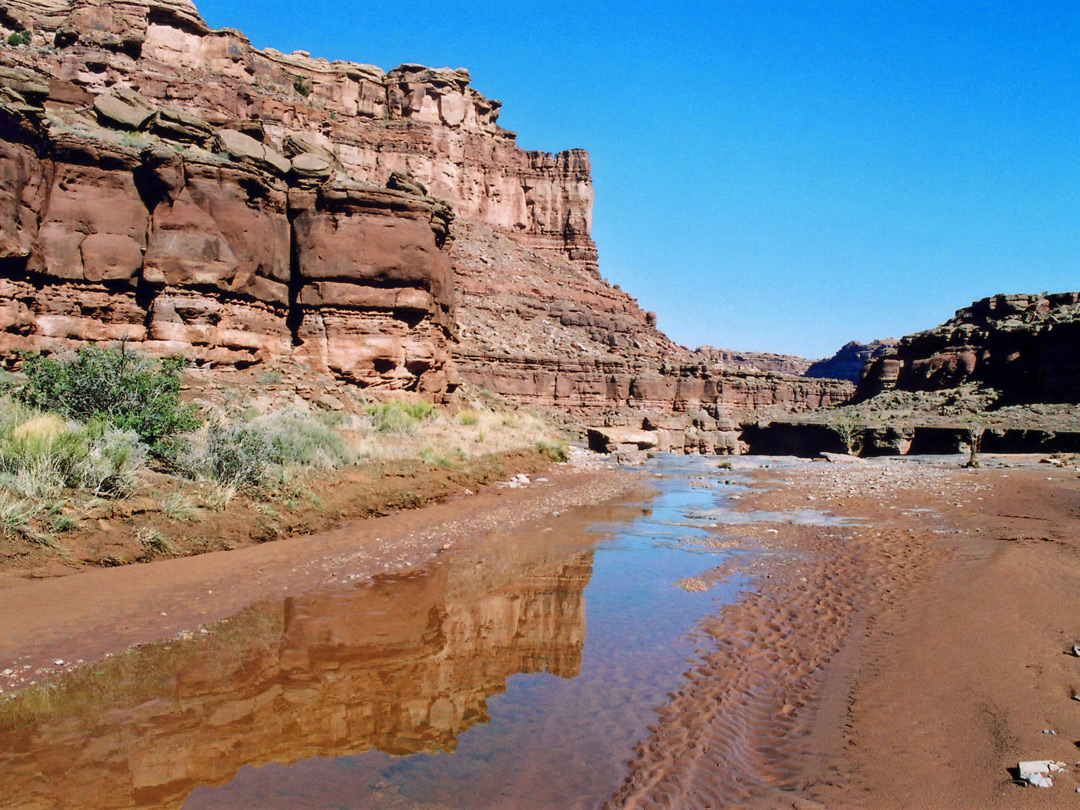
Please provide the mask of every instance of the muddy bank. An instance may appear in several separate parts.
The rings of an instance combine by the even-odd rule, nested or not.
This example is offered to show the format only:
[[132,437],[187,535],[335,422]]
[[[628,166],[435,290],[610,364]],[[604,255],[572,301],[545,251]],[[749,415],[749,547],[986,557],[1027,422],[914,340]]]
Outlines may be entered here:
[[[235,549],[325,531],[344,521],[382,516],[402,510],[422,508],[522,473],[532,476],[552,468],[551,459],[537,451],[482,455],[449,465],[429,463],[415,459],[372,461],[331,473],[313,472],[278,490],[240,492],[216,509],[195,506],[189,491],[213,487],[158,474],[146,485],[144,494],[116,501],[100,500],[89,507],[75,528],[57,536],[54,547],[33,545],[23,542],[0,541],[0,590],[24,578],[45,578],[62,576],[99,567],[114,567]],[[186,505],[183,514],[170,514],[161,505],[169,502],[170,494],[181,497]]]
[[[741,600],[701,623],[699,655],[684,685],[661,711],[655,734],[642,743],[625,784],[608,807],[999,807],[1073,805],[1077,778],[1065,773],[1051,791],[1014,786],[1008,769],[1021,759],[1076,760],[1074,741],[1080,737],[1073,688],[1080,683],[1079,659],[1063,654],[1080,634],[1080,483],[1074,470],[1000,469],[962,470],[899,459],[840,465],[815,464],[754,474],[765,489],[743,499],[742,509],[787,513],[779,522],[717,527],[715,543],[771,550],[750,565],[758,584]],[[822,510],[851,520],[827,525],[806,525],[806,510]],[[723,579],[738,569],[738,562],[705,575]]]

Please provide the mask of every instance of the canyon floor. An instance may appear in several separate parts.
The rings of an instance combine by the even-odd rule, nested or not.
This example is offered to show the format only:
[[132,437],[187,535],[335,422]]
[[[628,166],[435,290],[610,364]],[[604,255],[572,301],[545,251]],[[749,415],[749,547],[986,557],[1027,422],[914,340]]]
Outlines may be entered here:
[[[1080,641],[1080,476],[1075,467],[1041,464],[1038,457],[986,457],[980,469],[962,469],[955,457],[885,459],[829,464],[777,459],[733,458],[695,484],[708,489],[731,475],[752,482],[700,542],[715,549],[752,550],[678,584],[688,591],[706,590],[739,576],[749,583],[739,598],[699,622],[690,635],[697,648],[680,688],[670,694],[607,807],[902,808],[1060,807],[1077,802],[1080,664],[1071,647]],[[493,527],[525,526],[577,505],[604,502],[642,486],[642,477],[611,470],[558,467],[522,489],[490,485],[436,505],[363,521],[337,530],[229,551],[36,581],[7,579],[0,591],[0,654],[20,661],[1,686],[10,690],[75,663],[186,632],[234,613],[257,598],[279,597],[325,586],[346,570],[351,581],[416,570],[435,556]],[[1019,761],[1043,759],[1067,763],[1051,789],[1023,787],[1010,771]]]
[[[986,458],[982,469],[962,469],[955,458],[935,463],[914,458],[843,464],[809,464],[793,470],[756,472],[766,489],[744,500],[744,509],[785,511],[812,508],[855,519],[852,525],[741,529],[778,552],[758,590],[702,625],[716,649],[705,654],[694,678],[661,713],[665,721],[638,764],[685,789],[687,798],[713,793],[720,802],[745,799],[751,806],[809,808],[1072,807],[1077,800],[1077,749],[1080,745],[1080,660],[1071,651],[1080,637],[1080,482],[1076,467],[1053,468],[1034,456]],[[1064,761],[1051,789],[1028,787],[1014,780],[1018,760]],[[724,779],[722,764],[742,761],[743,783]],[[678,751],[676,727],[691,728],[692,750]],[[627,793],[638,787],[632,776]]]

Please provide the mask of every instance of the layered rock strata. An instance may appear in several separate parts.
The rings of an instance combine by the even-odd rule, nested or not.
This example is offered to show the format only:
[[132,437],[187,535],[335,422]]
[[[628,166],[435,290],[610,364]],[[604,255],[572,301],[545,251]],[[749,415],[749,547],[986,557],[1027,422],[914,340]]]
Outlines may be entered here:
[[660,451],[738,453],[744,446],[739,436],[741,421],[756,421],[760,413],[808,411],[848,400],[853,390],[849,383],[754,370],[729,371],[674,343],[656,328],[656,314],[642,311],[633,297],[595,277],[584,278],[571,263],[552,255],[539,255],[484,226],[470,223],[459,228],[451,254],[455,272],[459,342],[453,347],[456,379],[538,408],[553,408],[572,415],[577,423],[596,428],[627,428],[648,433],[647,448]]
[[1054,294],[998,295],[978,301],[956,313],[954,318],[936,328],[902,338],[894,350],[869,363],[857,390],[860,400],[887,391],[938,391],[970,384],[996,391],[996,405],[1080,402],[1080,359],[1075,348],[1080,344],[1080,292]]
[[600,278],[590,232],[592,192],[588,155],[579,149],[553,154],[523,151],[497,123],[499,104],[470,88],[468,71],[403,65],[393,70],[254,48],[234,30],[211,31],[187,0],[15,0],[0,14],[0,34],[27,29],[31,44],[0,49],[0,350],[57,350],[83,341],[127,338],[157,353],[182,352],[204,365],[239,367],[289,356],[351,384],[443,395],[466,382],[521,403],[560,409],[590,427],[621,426],[652,431],[660,449],[734,452],[739,447],[734,422],[743,411],[810,409],[844,400],[849,388],[755,368],[734,369],[675,345],[656,329],[656,317]]
[[[210,135],[206,127],[230,126],[247,131],[280,153],[292,145],[307,154],[322,153],[330,164],[315,169],[340,169],[354,180],[382,184],[393,170],[408,173],[462,216],[480,220],[537,249],[562,254],[589,271],[596,270],[596,251],[590,235],[592,188],[588,155],[582,149],[553,154],[519,150],[515,134],[497,126],[500,104],[471,89],[468,70],[434,69],[408,63],[388,72],[374,66],[253,48],[243,34],[231,29],[211,30],[188,0],[15,0],[0,19],[0,33],[19,28],[31,31],[31,47],[18,54],[6,53],[7,61],[37,67],[51,83],[70,83],[67,95],[100,96],[111,88],[133,89],[159,110],[154,120],[134,118],[130,111],[120,110],[129,128],[176,132],[186,141],[200,142]],[[277,165],[287,172],[288,160]]]
[[204,152],[180,152],[158,142],[132,144],[49,128],[37,109],[17,110],[7,106],[0,127],[0,241],[5,278],[0,284],[0,352],[57,350],[89,340],[132,340],[159,354],[182,352],[201,364],[239,367],[294,354],[353,383],[378,387],[443,391],[451,323],[452,288],[448,259],[440,244],[440,204],[430,198],[366,185],[328,182],[312,189],[297,186],[258,167]]
[[706,345],[698,347],[695,351],[704,361],[719,365],[725,369],[734,370],[777,372],[782,374],[803,375],[812,364],[812,361],[797,356],[762,352],[741,352]]

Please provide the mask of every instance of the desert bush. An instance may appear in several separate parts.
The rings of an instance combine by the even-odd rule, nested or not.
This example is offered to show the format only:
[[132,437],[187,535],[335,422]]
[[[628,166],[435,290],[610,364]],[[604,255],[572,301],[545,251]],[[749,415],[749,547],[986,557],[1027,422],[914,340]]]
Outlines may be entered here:
[[[96,495],[117,496],[127,494],[133,489],[145,464],[146,450],[133,432],[119,430],[99,421],[84,425],[65,421],[54,414],[34,414],[14,427],[2,424],[8,420],[0,416],[0,485],[27,498],[36,499],[56,498],[64,488],[87,489]],[[0,408],[0,412],[7,416],[21,412],[19,408]]]
[[180,356],[157,361],[132,352],[122,343],[116,348],[104,348],[92,344],[55,357],[26,355],[23,370],[28,380],[16,394],[26,405],[56,412],[66,417],[80,421],[105,420],[117,428],[134,432],[156,458],[173,458],[176,452],[176,436],[196,428],[198,421],[194,408],[180,400],[180,375],[187,362]]
[[313,415],[299,410],[286,409],[268,416],[264,426],[270,445],[271,460],[278,465],[286,466],[293,465],[326,469],[332,469],[352,463],[356,460],[355,454],[342,434],[334,429],[345,417],[332,411],[317,412]]
[[435,407],[430,403],[422,401],[414,402],[406,402],[399,400],[394,400],[369,406],[365,409],[366,413],[373,418],[374,427],[378,432],[394,434],[410,434],[414,432],[420,422],[432,416]]
[[828,426],[842,441],[849,455],[857,456],[862,451],[864,425],[860,421],[856,412],[849,408],[842,408],[832,412]]
[[182,471],[195,478],[200,478],[231,486],[261,486],[267,481],[272,462],[268,438],[260,426],[246,421],[239,416],[223,419],[211,419],[197,433],[193,434],[178,458],[178,465]]
[[983,439],[988,426],[986,416],[981,413],[975,413],[967,418],[961,437],[962,442],[967,448],[969,456],[963,467],[974,469],[981,466],[979,458]]
[[479,414],[475,411],[469,410],[462,412],[459,416],[459,423],[464,426],[474,426],[478,424],[480,420]]
[[538,451],[546,456],[553,461],[559,463],[565,463],[569,458],[569,451],[566,443],[560,440],[550,440],[542,439],[537,442],[536,447]]
[[236,487],[262,487],[289,476],[287,471],[297,469],[332,469],[354,462],[355,455],[343,436],[331,428],[318,416],[293,409],[286,409],[269,415],[250,418],[238,413],[210,421],[190,437],[186,448],[177,461],[181,470],[192,476]]
[[19,46],[29,44],[31,40],[31,34],[29,30],[22,30],[13,32],[7,36],[7,44],[13,46]]

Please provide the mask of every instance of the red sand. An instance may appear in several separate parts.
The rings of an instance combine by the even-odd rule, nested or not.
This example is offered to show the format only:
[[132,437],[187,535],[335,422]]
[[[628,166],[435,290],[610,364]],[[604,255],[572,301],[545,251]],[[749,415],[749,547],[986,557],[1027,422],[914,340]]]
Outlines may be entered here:
[[701,659],[687,684],[664,710],[655,735],[644,744],[613,807],[912,808],[1075,807],[1079,766],[1056,776],[1053,789],[1016,785],[1009,771],[1019,760],[1051,759],[1073,764],[1080,755],[1080,704],[1072,698],[1080,684],[1080,658],[1065,654],[1080,637],[1080,483],[1075,470],[931,468],[908,461],[877,461],[850,465],[815,464],[786,474],[761,473],[774,489],[744,499],[747,508],[777,510],[817,509],[864,518],[859,526],[756,525],[738,529],[753,545],[770,544],[783,556],[758,563],[760,587],[704,624]]

